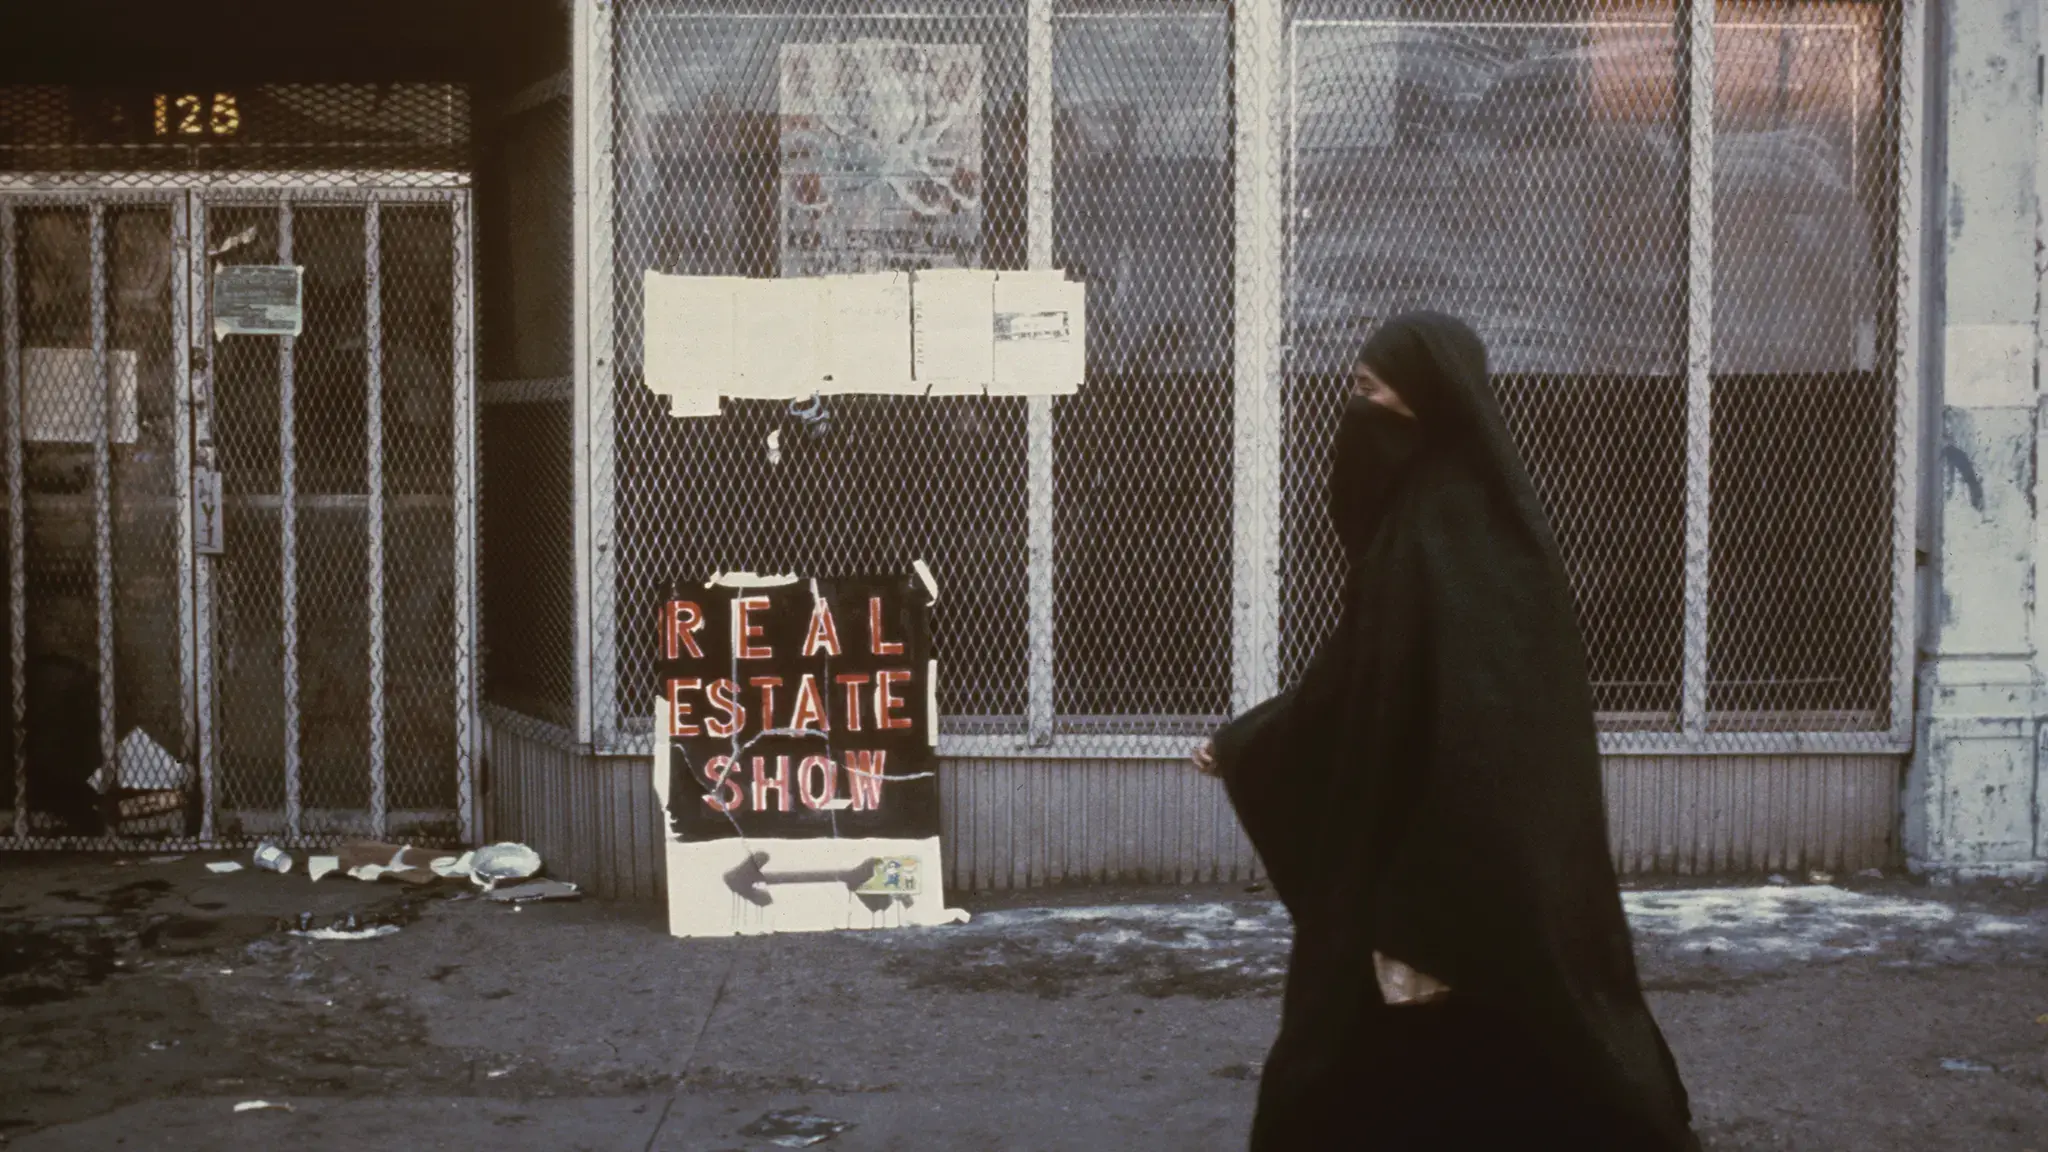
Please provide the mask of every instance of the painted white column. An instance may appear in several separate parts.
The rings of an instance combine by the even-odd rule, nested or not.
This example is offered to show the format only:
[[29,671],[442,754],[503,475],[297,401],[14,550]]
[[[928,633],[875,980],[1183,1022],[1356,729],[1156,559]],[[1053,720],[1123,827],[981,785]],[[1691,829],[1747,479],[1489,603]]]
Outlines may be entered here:
[[1931,13],[1936,23],[1927,96],[1936,101],[1928,227],[1936,277],[1930,303],[1929,478],[1930,541],[1919,688],[1918,740],[1905,794],[1905,845],[1910,864],[1939,878],[2048,875],[2048,845],[2041,815],[2048,778],[2040,744],[2044,646],[2034,592],[2045,549],[2036,457],[2042,423],[2038,371],[2042,345],[2036,241],[2040,235],[2041,15],[2048,0],[1943,0]]

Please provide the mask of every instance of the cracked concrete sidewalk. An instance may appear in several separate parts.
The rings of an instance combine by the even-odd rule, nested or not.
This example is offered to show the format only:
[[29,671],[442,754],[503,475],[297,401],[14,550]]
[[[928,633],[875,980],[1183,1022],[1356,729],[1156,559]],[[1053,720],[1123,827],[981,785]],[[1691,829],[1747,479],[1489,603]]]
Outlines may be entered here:
[[[683,942],[664,935],[660,908],[589,901],[505,908],[437,889],[250,872],[214,876],[197,855],[161,865],[120,857],[0,857],[0,1135],[9,1149],[657,1149],[702,1152],[776,1147],[744,1131],[771,1110],[806,1111],[852,1125],[819,1149],[1170,1149],[1174,1152],[1242,1148],[1282,985],[1289,926],[1267,894],[1234,887],[1020,891],[959,900],[977,916],[961,928]],[[1708,1149],[2048,1151],[2048,890],[1993,887],[1937,889],[1889,878],[1824,886],[1643,889],[1627,894],[1651,999],[1683,1065]],[[401,931],[370,941],[313,941],[278,930],[301,912],[390,919]],[[235,1113],[235,1103],[261,1099],[291,1108]]]

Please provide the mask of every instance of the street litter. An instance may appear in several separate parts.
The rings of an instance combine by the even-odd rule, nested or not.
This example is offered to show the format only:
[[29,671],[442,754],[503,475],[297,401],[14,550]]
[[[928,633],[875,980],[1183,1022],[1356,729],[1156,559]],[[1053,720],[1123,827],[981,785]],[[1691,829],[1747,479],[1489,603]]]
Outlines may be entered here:
[[508,1068],[491,1070],[486,1073],[487,1079],[494,1079],[501,1078],[509,1074],[514,1069]]
[[440,857],[430,862],[430,868],[436,875],[444,878],[467,877],[471,875],[475,856],[474,851],[466,851],[458,857]]
[[575,884],[562,881],[543,879],[530,881],[506,887],[493,888],[487,891],[485,898],[497,902],[524,902],[538,900],[578,899],[581,893]]
[[291,935],[303,938],[326,941],[349,941],[371,939],[395,934],[400,930],[396,925],[384,924],[352,931],[330,927],[307,931],[293,930]]
[[243,866],[238,862],[230,861],[209,862],[206,866],[209,871],[218,874],[225,874],[241,871]]
[[1831,885],[1834,881],[1833,874],[1821,871],[1811,871],[1809,875],[1809,883],[1817,885]]
[[1987,1073],[1997,1071],[1994,1067],[1979,1062],[1957,1058],[1946,1058],[1941,1061],[1942,1070],[1953,1072],[1980,1073]]
[[192,772],[139,727],[132,730],[120,741],[112,764],[103,763],[86,781],[93,789],[112,801],[113,816],[122,834],[175,833],[182,825],[187,789],[192,779]]
[[400,928],[392,924],[363,925],[354,913],[350,913],[336,920],[327,927],[315,928],[313,913],[303,911],[298,917],[296,927],[287,930],[289,935],[309,939],[333,941],[350,941],[376,938],[397,933]]
[[522,844],[506,842],[479,849],[474,853],[470,874],[473,881],[486,890],[492,889],[501,880],[525,879],[538,873],[543,865],[540,856],[531,848]]
[[386,876],[413,884],[429,884],[440,878],[431,866],[435,859],[444,854],[411,846],[369,841],[358,841],[340,846],[336,856],[338,867],[354,878],[369,881],[379,880]]
[[263,1100],[241,1101],[234,1105],[233,1112],[242,1113],[255,1111],[276,1110],[291,1112],[295,1111],[292,1105],[285,1103],[276,1103]]
[[809,1147],[831,1139],[854,1127],[850,1122],[839,1121],[803,1112],[770,1112],[740,1131],[741,1135],[766,1141],[779,1146],[791,1148]]
[[177,862],[186,858],[181,854],[158,856],[148,858],[145,863],[152,865],[159,865]]
[[339,869],[339,857],[331,856],[309,856],[307,862],[307,869],[310,879],[316,882],[326,875]]
[[289,873],[293,866],[293,857],[275,845],[267,842],[260,845],[253,854],[253,861],[256,867],[282,874]]
[[2048,1014],[2044,1014],[2036,1018],[2035,1023],[2042,1026],[2048,1026]]

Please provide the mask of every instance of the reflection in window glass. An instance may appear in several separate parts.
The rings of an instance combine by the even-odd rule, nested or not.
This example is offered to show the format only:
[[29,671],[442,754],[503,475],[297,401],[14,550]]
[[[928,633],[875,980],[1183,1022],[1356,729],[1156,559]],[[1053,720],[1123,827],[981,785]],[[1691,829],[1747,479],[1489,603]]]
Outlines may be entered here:
[[1714,373],[1709,707],[1719,728],[1872,728],[1888,724],[1895,386],[1889,353],[1895,132],[1888,112],[1885,11],[1873,3],[1725,3],[1716,36]]
[[1670,5],[1527,6],[1358,3],[1325,5],[1293,23],[1287,497],[1284,555],[1283,672],[1295,676],[1335,617],[1342,559],[1324,512],[1325,458],[1352,357],[1375,325],[1395,312],[1424,306],[1465,317],[1486,340],[1505,412],[1555,523],[1588,632],[1597,702],[1613,724],[1664,726],[1676,711],[1681,658],[1683,569],[1684,132],[1675,79],[1679,48]]
[[1056,402],[1057,711],[1068,728],[1090,715],[1213,717],[1227,712],[1230,675],[1230,573],[1232,218],[1228,92],[1228,26],[1223,11],[1180,11],[1167,15],[1063,14],[1054,24],[1055,264],[1089,285],[1089,374],[1081,394]]

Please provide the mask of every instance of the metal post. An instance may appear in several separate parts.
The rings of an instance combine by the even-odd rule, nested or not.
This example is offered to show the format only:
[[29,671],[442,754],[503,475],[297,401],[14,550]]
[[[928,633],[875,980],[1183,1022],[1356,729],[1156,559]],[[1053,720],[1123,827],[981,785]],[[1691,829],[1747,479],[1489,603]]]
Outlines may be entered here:
[[597,48],[607,45],[591,29],[595,16],[593,0],[573,0],[572,28],[572,367],[573,456],[574,636],[575,677],[573,687],[577,740],[586,745],[594,739],[592,702],[593,688],[591,475],[588,446],[590,435],[590,339],[593,286],[592,281],[590,210],[592,176],[590,122],[598,110],[593,104]]
[[1681,729],[1689,744],[1703,740],[1706,729],[1710,667],[1708,643],[1711,536],[1711,476],[1713,293],[1713,198],[1714,32],[1715,0],[1690,0],[1687,40],[1688,144],[1688,233],[1687,330],[1685,557]]
[[1236,314],[1233,472],[1232,708],[1240,713],[1273,694],[1278,688],[1281,497],[1279,444],[1282,430],[1284,247],[1287,223],[1282,178],[1287,125],[1284,81],[1288,65],[1284,6],[1280,0],[1252,0],[1234,5],[1236,140],[1234,183],[1235,310]]
[[588,166],[580,171],[588,185],[589,352],[588,401],[589,433],[583,450],[588,454],[591,679],[593,741],[603,748],[617,745],[620,714],[617,697],[617,653],[615,523],[614,292],[613,272],[612,25],[613,5],[605,0],[589,0],[588,63],[590,76],[585,95]]
[[477,535],[477,427],[474,390],[471,259],[472,241],[469,197],[459,193],[451,195],[449,207],[453,245],[452,313],[455,326],[451,372],[453,396],[453,538],[455,546],[454,598],[455,628],[457,800],[460,834],[466,844],[477,840],[474,772],[478,716],[476,663],[478,634],[475,555]]
[[[1048,748],[1054,741],[1056,608],[1055,583],[1055,498],[1053,397],[1047,396],[1027,397],[1027,619],[1028,659],[1026,703],[1029,744]],[[1027,15],[1027,232],[1028,266],[1035,271],[1054,268],[1053,223],[1053,0],[1029,0]]]
[[20,841],[28,836],[26,737],[25,509],[22,449],[22,411],[16,225],[13,205],[0,202],[0,325],[0,373],[4,373],[8,437],[7,450],[9,611],[12,709],[10,731],[13,766],[13,836]]
[[388,815],[385,752],[385,653],[383,449],[380,204],[374,197],[365,202],[364,220],[366,459],[366,583],[368,610],[368,691],[369,723],[368,744],[371,830],[374,838],[384,838]]
[[1899,65],[1897,209],[1900,232],[1895,284],[1894,435],[1895,460],[1893,526],[1894,533],[1890,736],[1901,746],[1909,746],[1913,735],[1916,637],[1916,550],[1917,528],[1922,295],[1922,68],[1926,17],[1923,0],[1904,0],[1901,16]]
[[194,295],[193,272],[200,263],[192,260],[194,197],[181,192],[172,201],[171,276],[171,328],[176,418],[173,422],[173,482],[177,503],[178,651],[182,723],[178,751],[181,762],[190,763],[195,759],[197,727],[197,666],[195,658],[194,510],[192,498],[193,457],[191,428],[192,341],[202,297]]
[[114,583],[112,544],[112,466],[109,424],[115,412],[109,401],[111,378],[108,362],[108,284],[105,203],[96,199],[90,207],[90,255],[91,327],[96,417],[93,445],[94,471],[94,545],[95,549],[100,742],[102,762],[111,773],[118,762],[115,706]]
[[185,501],[180,513],[184,548],[181,554],[181,581],[189,580],[192,627],[190,654],[194,686],[189,698],[201,778],[202,804],[201,841],[214,840],[216,809],[216,773],[214,739],[213,557],[197,555],[190,483],[193,468],[215,466],[212,436],[212,376],[214,336],[208,324],[210,280],[206,263],[207,223],[206,202],[195,194],[190,200],[189,289],[189,348],[201,352],[201,364],[189,374],[180,436],[186,438],[188,456],[184,463]]
[[[286,835],[295,840],[303,836],[303,805],[300,730],[301,725],[299,652],[296,455],[295,338],[286,335],[279,342],[279,492],[282,716]],[[279,202],[277,258],[283,266],[294,263],[294,212],[289,197]]]

